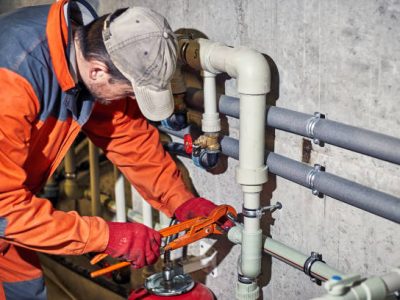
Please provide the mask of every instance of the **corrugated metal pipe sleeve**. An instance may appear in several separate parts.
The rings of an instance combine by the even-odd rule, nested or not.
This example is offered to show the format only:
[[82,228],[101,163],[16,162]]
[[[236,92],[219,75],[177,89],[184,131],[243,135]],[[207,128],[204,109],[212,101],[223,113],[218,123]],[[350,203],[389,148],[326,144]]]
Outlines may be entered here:
[[[315,142],[321,144],[325,142],[332,145],[400,165],[400,139],[379,133],[325,119],[321,114],[312,115],[294,111],[288,109],[271,106],[267,108],[266,121],[267,126],[306,137],[310,138]],[[219,111],[228,116],[239,118],[239,98],[221,95],[219,99]],[[200,90],[192,89],[188,91],[186,102],[188,106],[197,109],[201,106],[201,101],[195,101],[201,98],[198,94],[193,97]]]
[[[400,199],[393,196],[370,188],[354,182],[326,172],[319,168],[308,165],[271,152],[266,152],[266,163],[271,173],[313,190],[314,194],[323,194],[353,206],[374,214],[400,224]],[[239,141],[230,137],[224,136],[221,140],[221,150],[223,154],[235,159],[239,159]],[[191,130],[189,127],[181,131],[177,131],[167,130],[159,126],[160,130],[178,137],[182,137]]]

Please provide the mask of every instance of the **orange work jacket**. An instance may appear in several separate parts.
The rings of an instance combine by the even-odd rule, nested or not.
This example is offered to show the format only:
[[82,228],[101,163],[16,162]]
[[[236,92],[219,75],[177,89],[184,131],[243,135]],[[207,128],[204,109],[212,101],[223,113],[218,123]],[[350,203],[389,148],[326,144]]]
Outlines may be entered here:
[[[78,255],[87,252],[104,250],[108,241],[108,228],[104,220],[98,217],[82,217],[76,211],[67,212],[55,210],[48,200],[35,196],[58,166],[79,132],[83,130],[96,145],[102,148],[104,152],[152,206],[171,216],[177,207],[193,196],[185,187],[175,164],[159,143],[158,131],[146,121],[134,100],[118,100],[107,106],[97,103],[88,93],[80,92],[70,70],[69,52],[71,39],[71,30],[66,12],[73,1],[64,0],[48,5],[25,8],[0,16],[0,204],[0,241],[43,252],[54,254]],[[90,13],[92,19],[96,17],[91,7],[84,7],[85,11]]]

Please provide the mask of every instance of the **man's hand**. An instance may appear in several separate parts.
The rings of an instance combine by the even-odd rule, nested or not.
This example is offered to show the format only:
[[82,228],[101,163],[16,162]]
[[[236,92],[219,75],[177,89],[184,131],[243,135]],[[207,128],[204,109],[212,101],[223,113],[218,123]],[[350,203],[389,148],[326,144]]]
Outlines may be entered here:
[[[177,208],[175,212],[175,216],[179,222],[183,222],[190,219],[197,217],[205,217],[209,216],[213,209],[217,207],[214,203],[204,198],[199,197],[195,198],[192,198],[187,201]],[[221,227],[226,231],[230,229],[230,228],[234,226],[233,222],[229,220],[223,220]]]
[[127,223],[107,222],[109,229],[109,241],[107,247],[104,252],[109,255],[116,258],[123,258],[131,262],[132,266],[138,269],[155,263],[160,255],[161,235],[156,231],[140,223]]

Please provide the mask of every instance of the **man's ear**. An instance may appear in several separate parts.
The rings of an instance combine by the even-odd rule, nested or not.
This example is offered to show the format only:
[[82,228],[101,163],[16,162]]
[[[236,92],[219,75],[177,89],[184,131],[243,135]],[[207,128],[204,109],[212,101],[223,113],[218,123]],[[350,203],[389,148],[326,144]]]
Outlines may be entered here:
[[106,65],[103,62],[95,60],[91,60],[89,63],[89,76],[90,80],[97,82],[100,82],[107,81],[109,76],[108,69]]

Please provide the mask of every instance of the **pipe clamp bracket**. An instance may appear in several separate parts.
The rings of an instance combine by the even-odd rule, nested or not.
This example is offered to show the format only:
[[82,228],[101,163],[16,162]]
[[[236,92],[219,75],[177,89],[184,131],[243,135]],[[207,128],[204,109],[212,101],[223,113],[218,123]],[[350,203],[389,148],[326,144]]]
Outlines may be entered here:
[[325,119],[325,114],[322,114],[318,112],[315,112],[313,117],[310,118],[307,122],[306,126],[306,130],[308,137],[312,139],[313,143],[318,145],[322,147],[324,146],[324,142],[315,137],[315,132],[314,134],[315,127],[319,120],[321,119]]
[[314,282],[318,285],[321,285],[321,280],[313,276],[311,269],[314,263],[316,262],[320,262],[324,263],[326,262],[322,260],[322,254],[320,254],[316,252],[311,252],[311,253],[310,257],[308,257],[304,264],[303,270],[305,274],[309,276],[312,282]]
[[244,217],[251,218],[258,218],[260,219],[267,211],[271,211],[271,213],[282,208],[282,204],[279,202],[278,202],[274,205],[263,207],[259,209],[248,209],[243,206],[242,210],[242,214]]
[[315,164],[313,169],[309,171],[306,178],[309,188],[312,190],[312,194],[318,196],[319,198],[323,198],[324,196],[324,194],[317,190],[314,186],[316,177],[319,172],[323,172],[325,171],[325,167],[318,164]]

